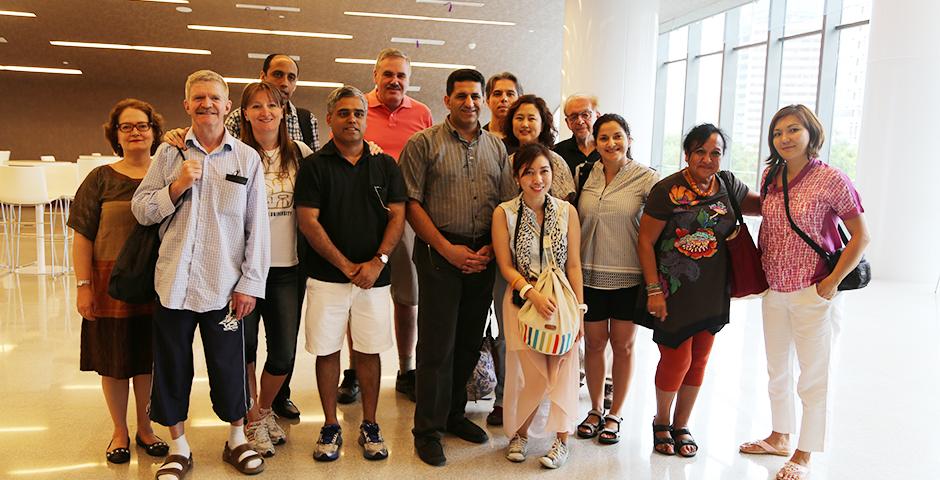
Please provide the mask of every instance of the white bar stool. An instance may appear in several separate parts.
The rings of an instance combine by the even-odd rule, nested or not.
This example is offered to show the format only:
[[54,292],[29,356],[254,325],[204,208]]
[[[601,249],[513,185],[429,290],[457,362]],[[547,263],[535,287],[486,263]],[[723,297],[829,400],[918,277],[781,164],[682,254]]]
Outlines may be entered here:
[[[48,193],[54,200],[49,211],[49,222],[57,222],[63,233],[62,237],[63,241],[63,262],[66,272],[70,272],[72,268],[70,251],[71,233],[67,226],[71,203],[79,186],[78,166],[74,163],[61,162],[41,166],[45,170]],[[54,242],[51,247],[55,248]]]
[[[0,166],[0,203],[6,207],[5,211],[8,215],[9,237],[12,241],[11,268],[16,273],[39,274],[49,274],[56,275],[65,273],[65,268],[57,269],[54,243],[52,250],[52,266],[45,265],[45,226],[44,215],[45,207],[56,200],[48,192],[45,168]],[[19,265],[20,240],[23,236],[23,224],[35,226],[36,250],[36,258],[35,267]],[[35,222],[23,222],[22,206],[35,207]],[[50,231],[53,242],[55,235],[55,222],[50,225]]]

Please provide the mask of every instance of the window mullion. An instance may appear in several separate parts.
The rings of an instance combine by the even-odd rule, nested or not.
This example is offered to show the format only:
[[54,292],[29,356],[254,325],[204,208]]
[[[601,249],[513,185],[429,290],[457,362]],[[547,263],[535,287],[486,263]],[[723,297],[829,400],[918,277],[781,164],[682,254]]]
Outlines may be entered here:
[[[840,33],[835,27],[841,24],[843,0],[826,0],[826,5],[821,38],[819,72],[816,105],[816,112],[826,132],[832,132],[835,106],[835,95],[840,38]],[[832,141],[824,143],[819,153],[820,157],[828,162]]]

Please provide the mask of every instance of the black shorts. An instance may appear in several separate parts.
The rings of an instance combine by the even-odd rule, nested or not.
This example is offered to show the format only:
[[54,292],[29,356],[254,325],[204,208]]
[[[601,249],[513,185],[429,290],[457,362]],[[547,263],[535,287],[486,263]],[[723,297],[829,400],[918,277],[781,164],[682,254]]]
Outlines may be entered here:
[[601,290],[588,287],[584,287],[584,300],[589,309],[584,318],[584,322],[600,321],[612,319],[632,321],[635,310],[637,296],[641,287],[638,285],[633,287],[610,290]]

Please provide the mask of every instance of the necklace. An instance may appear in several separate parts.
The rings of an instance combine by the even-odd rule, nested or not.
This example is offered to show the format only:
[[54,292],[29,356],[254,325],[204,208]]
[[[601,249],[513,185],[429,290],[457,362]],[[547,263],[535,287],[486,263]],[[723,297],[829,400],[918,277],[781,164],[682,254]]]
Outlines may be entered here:
[[704,192],[700,190],[697,183],[693,179],[687,168],[683,170],[683,175],[687,182],[690,186],[693,191],[700,197],[707,197],[711,195],[715,185],[714,176],[711,177],[706,191]]
[[271,150],[267,150],[261,149],[262,154],[267,161],[268,164],[273,164],[275,159],[279,158],[279,147],[274,148],[276,149]]

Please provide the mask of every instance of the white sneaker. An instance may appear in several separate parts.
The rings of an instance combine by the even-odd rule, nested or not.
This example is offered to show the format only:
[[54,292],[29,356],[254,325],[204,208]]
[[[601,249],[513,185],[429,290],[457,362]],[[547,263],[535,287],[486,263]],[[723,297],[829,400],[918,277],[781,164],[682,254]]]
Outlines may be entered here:
[[274,446],[269,435],[268,430],[263,420],[253,422],[249,422],[246,427],[246,435],[252,450],[253,450],[265,457],[272,457],[275,453]]
[[277,415],[271,410],[269,410],[262,415],[261,421],[266,427],[271,441],[273,445],[280,445],[285,443],[287,439],[286,433],[279,425],[276,421]]
[[525,460],[527,452],[527,444],[528,440],[527,437],[522,437],[517,432],[511,440],[508,447],[506,457],[509,461],[516,462],[522,462]]
[[559,439],[556,438],[547,454],[539,459],[541,463],[545,468],[555,469],[560,467],[566,463],[569,453],[567,445]]

